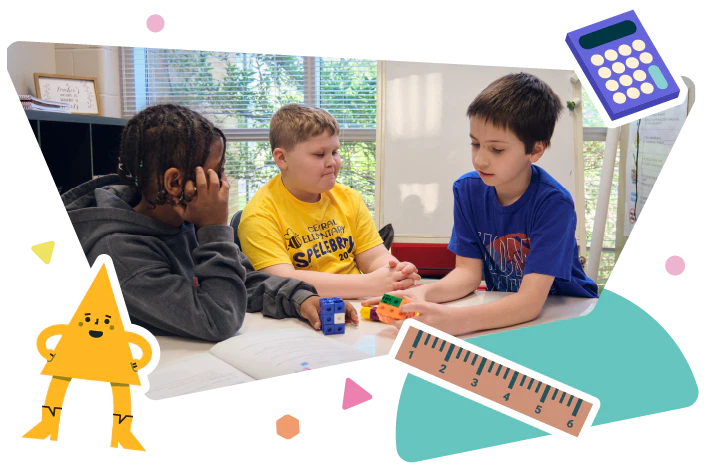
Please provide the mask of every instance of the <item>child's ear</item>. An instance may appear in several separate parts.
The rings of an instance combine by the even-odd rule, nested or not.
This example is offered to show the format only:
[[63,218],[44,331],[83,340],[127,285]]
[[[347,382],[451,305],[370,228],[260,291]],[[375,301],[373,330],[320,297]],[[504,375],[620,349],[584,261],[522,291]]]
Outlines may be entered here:
[[547,148],[547,146],[542,142],[535,142],[532,153],[529,156],[529,162],[533,163],[537,162],[542,156]]
[[176,168],[170,168],[164,173],[163,182],[164,189],[165,189],[167,194],[175,198],[179,198],[182,192],[183,188],[183,173]]
[[272,153],[275,162],[279,168],[281,172],[284,172],[287,168],[286,156],[285,155],[285,150],[281,148],[275,148]]

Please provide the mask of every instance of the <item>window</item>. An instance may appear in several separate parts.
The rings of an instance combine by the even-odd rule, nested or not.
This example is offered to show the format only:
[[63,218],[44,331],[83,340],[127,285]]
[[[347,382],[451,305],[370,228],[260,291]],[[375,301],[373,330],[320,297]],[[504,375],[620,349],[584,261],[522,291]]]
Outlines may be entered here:
[[150,105],[170,102],[180,104],[199,112],[223,130],[228,141],[226,149],[226,171],[231,181],[230,214],[242,209],[258,189],[279,172],[272,159],[268,138],[269,119],[276,110],[287,103],[298,102],[323,108],[330,112],[340,123],[341,156],[343,163],[338,181],[359,191],[370,211],[374,213],[377,61],[278,55],[140,48],[121,48],[122,113],[127,118]]
[[[605,144],[607,130],[588,94],[583,89],[583,116],[584,144],[583,149],[585,169],[585,212],[587,251],[585,256],[589,257],[593,226],[596,210]],[[618,148],[608,210],[602,249],[598,281],[599,288],[603,289],[615,264],[616,258],[616,232],[619,174],[619,148]]]

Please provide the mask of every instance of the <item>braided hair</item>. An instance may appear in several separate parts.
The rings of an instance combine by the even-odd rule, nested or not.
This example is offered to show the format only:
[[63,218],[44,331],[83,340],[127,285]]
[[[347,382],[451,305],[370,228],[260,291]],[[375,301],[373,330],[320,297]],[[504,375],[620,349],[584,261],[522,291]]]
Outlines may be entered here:
[[[184,173],[183,187],[187,181],[195,181],[195,168],[205,164],[210,153],[210,146],[215,139],[222,139],[223,149],[219,170],[223,168],[225,161],[225,137],[221,130],[199,114],[185,107],[173,104],[163,104],[149,107],[137,114],[127,123],[122,132],[118,174],[126,184],[136,187],[146,201],[153,206],[169,203],[175,204],[166,191],[163,182],[163,176],[167,170],[174,167]],[[151,180],[156,180],[158,191],[156,198],[152,200],[146,195]]]

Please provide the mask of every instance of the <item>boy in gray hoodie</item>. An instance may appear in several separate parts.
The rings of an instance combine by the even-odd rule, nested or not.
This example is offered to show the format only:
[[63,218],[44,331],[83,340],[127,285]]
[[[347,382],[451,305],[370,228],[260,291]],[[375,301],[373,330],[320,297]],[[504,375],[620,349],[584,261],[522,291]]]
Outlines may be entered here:
[[[95,179],[65,193],[62,198],[86,256],[91,264],[102,253],[112,257],[131,320],[157,334],[169,334],[212,341],[221,341],[234,335],[241,326],[246,312],[260,312],[269,317],[303,317],[319,328],[319,299],[313,286],[297,280],[256,272],[234,241],[234,230],[227,224],[229,185],[224,171],[225,141],[223,133],[206,119],[189,109],[174,104],[148,107],[129,121],[122,133],[119,173]],[[347,303],[347,321],[358,324],[357,311]]]

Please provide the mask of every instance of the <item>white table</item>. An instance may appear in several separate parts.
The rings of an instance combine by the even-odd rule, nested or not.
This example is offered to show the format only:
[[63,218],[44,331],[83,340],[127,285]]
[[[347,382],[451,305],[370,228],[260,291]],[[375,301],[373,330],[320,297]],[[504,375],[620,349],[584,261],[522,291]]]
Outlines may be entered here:
[[[360,319],[359,326],[347,325],[345,334],[330,336],[373,356],[380,356],[389,353],[398,331],[394,326],[382,323]],[[477,332],[458,336],[463,339],[502,331],[572,318],[588,314],[593,310],[598,299],[554,296],[549,296],[538,318],[533,321],[507,328]],[[160,346],[160,360],[157,368],[184,357],[208,352],[214,343],[191,340],[177,337],[162,336],[157,338]],[[287,328],[311,328],[308,322],[294,318],[276,319],[265,317],[260,313],[248,313],[241,328],[236,336],[250,332]],[[486,291],[478,291],[473,294],[460,300],[445,305],[458,307],[483,304],[506,297],[509,293]],[[361,301],[350,301],[359,312]]]

